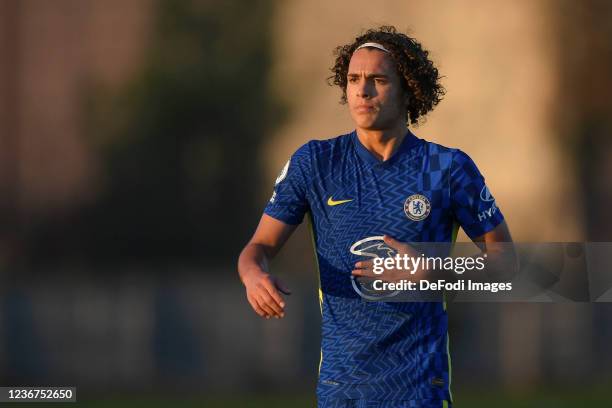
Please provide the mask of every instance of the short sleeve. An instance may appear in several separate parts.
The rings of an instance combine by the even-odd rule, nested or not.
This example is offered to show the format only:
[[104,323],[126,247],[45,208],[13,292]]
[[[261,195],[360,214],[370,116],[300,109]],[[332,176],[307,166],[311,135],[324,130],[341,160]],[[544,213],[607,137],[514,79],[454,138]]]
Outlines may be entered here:
[[287,224],[295,225],[300,224],[303,220],[304,216],[309,209],[308,196],[308,189],[311,171],[311,162],[309,145],[305,144],[294,153],[287,162],[281,171],[276,180],[272,196],[264,210],[264,213]]
[[503,221],[504,217],[497,206],[494,198],[486,184],[484,178],[471,158],[462,151],[456,150],[453,155],[450,178],[450,188],[451,204],[454,217],[471,239],[478,237],[492,230]]

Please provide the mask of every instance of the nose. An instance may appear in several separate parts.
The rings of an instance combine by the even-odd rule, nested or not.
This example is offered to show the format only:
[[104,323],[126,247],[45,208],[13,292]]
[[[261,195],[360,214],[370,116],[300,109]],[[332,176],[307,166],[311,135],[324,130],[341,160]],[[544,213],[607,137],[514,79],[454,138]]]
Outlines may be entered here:
[[363,98],[367,98],[371,97],[371,93],[372,93],[369,85],[368,80],[362,79],[359,82],[357,90],[357,96]]

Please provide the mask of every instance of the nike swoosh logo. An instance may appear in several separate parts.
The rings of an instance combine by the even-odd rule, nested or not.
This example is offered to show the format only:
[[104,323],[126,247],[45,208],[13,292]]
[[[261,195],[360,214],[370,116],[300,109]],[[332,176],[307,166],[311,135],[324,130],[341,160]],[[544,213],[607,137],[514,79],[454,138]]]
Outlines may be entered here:
[[353,201],[353,199],[343,200],[334,201],[332,197],[330,196],[327,202],[327,205],[332,206],[334,206],[346,203],[352,201]]

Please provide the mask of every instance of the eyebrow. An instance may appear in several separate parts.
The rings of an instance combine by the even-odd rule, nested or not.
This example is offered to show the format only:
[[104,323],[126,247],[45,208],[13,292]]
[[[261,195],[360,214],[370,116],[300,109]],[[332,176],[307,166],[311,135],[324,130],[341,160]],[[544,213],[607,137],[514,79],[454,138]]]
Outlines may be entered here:
[[[381,73],[372,73],[372,74],[365,75],[366,79],[375,78],[389,78],[389,76]],[[347,77],[359,77],[362,75],[355,73],[349,73],[348,72]]]

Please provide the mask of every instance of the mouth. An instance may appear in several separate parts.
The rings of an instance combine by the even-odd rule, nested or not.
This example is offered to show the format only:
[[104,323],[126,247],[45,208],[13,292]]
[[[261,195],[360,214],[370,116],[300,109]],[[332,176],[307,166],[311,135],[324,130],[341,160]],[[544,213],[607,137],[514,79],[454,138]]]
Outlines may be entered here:
[[374,106],[370,105],[359,105],[354,108],[354,110],[355,112],[360,114],[371,113],[375,112],[376,110]]

